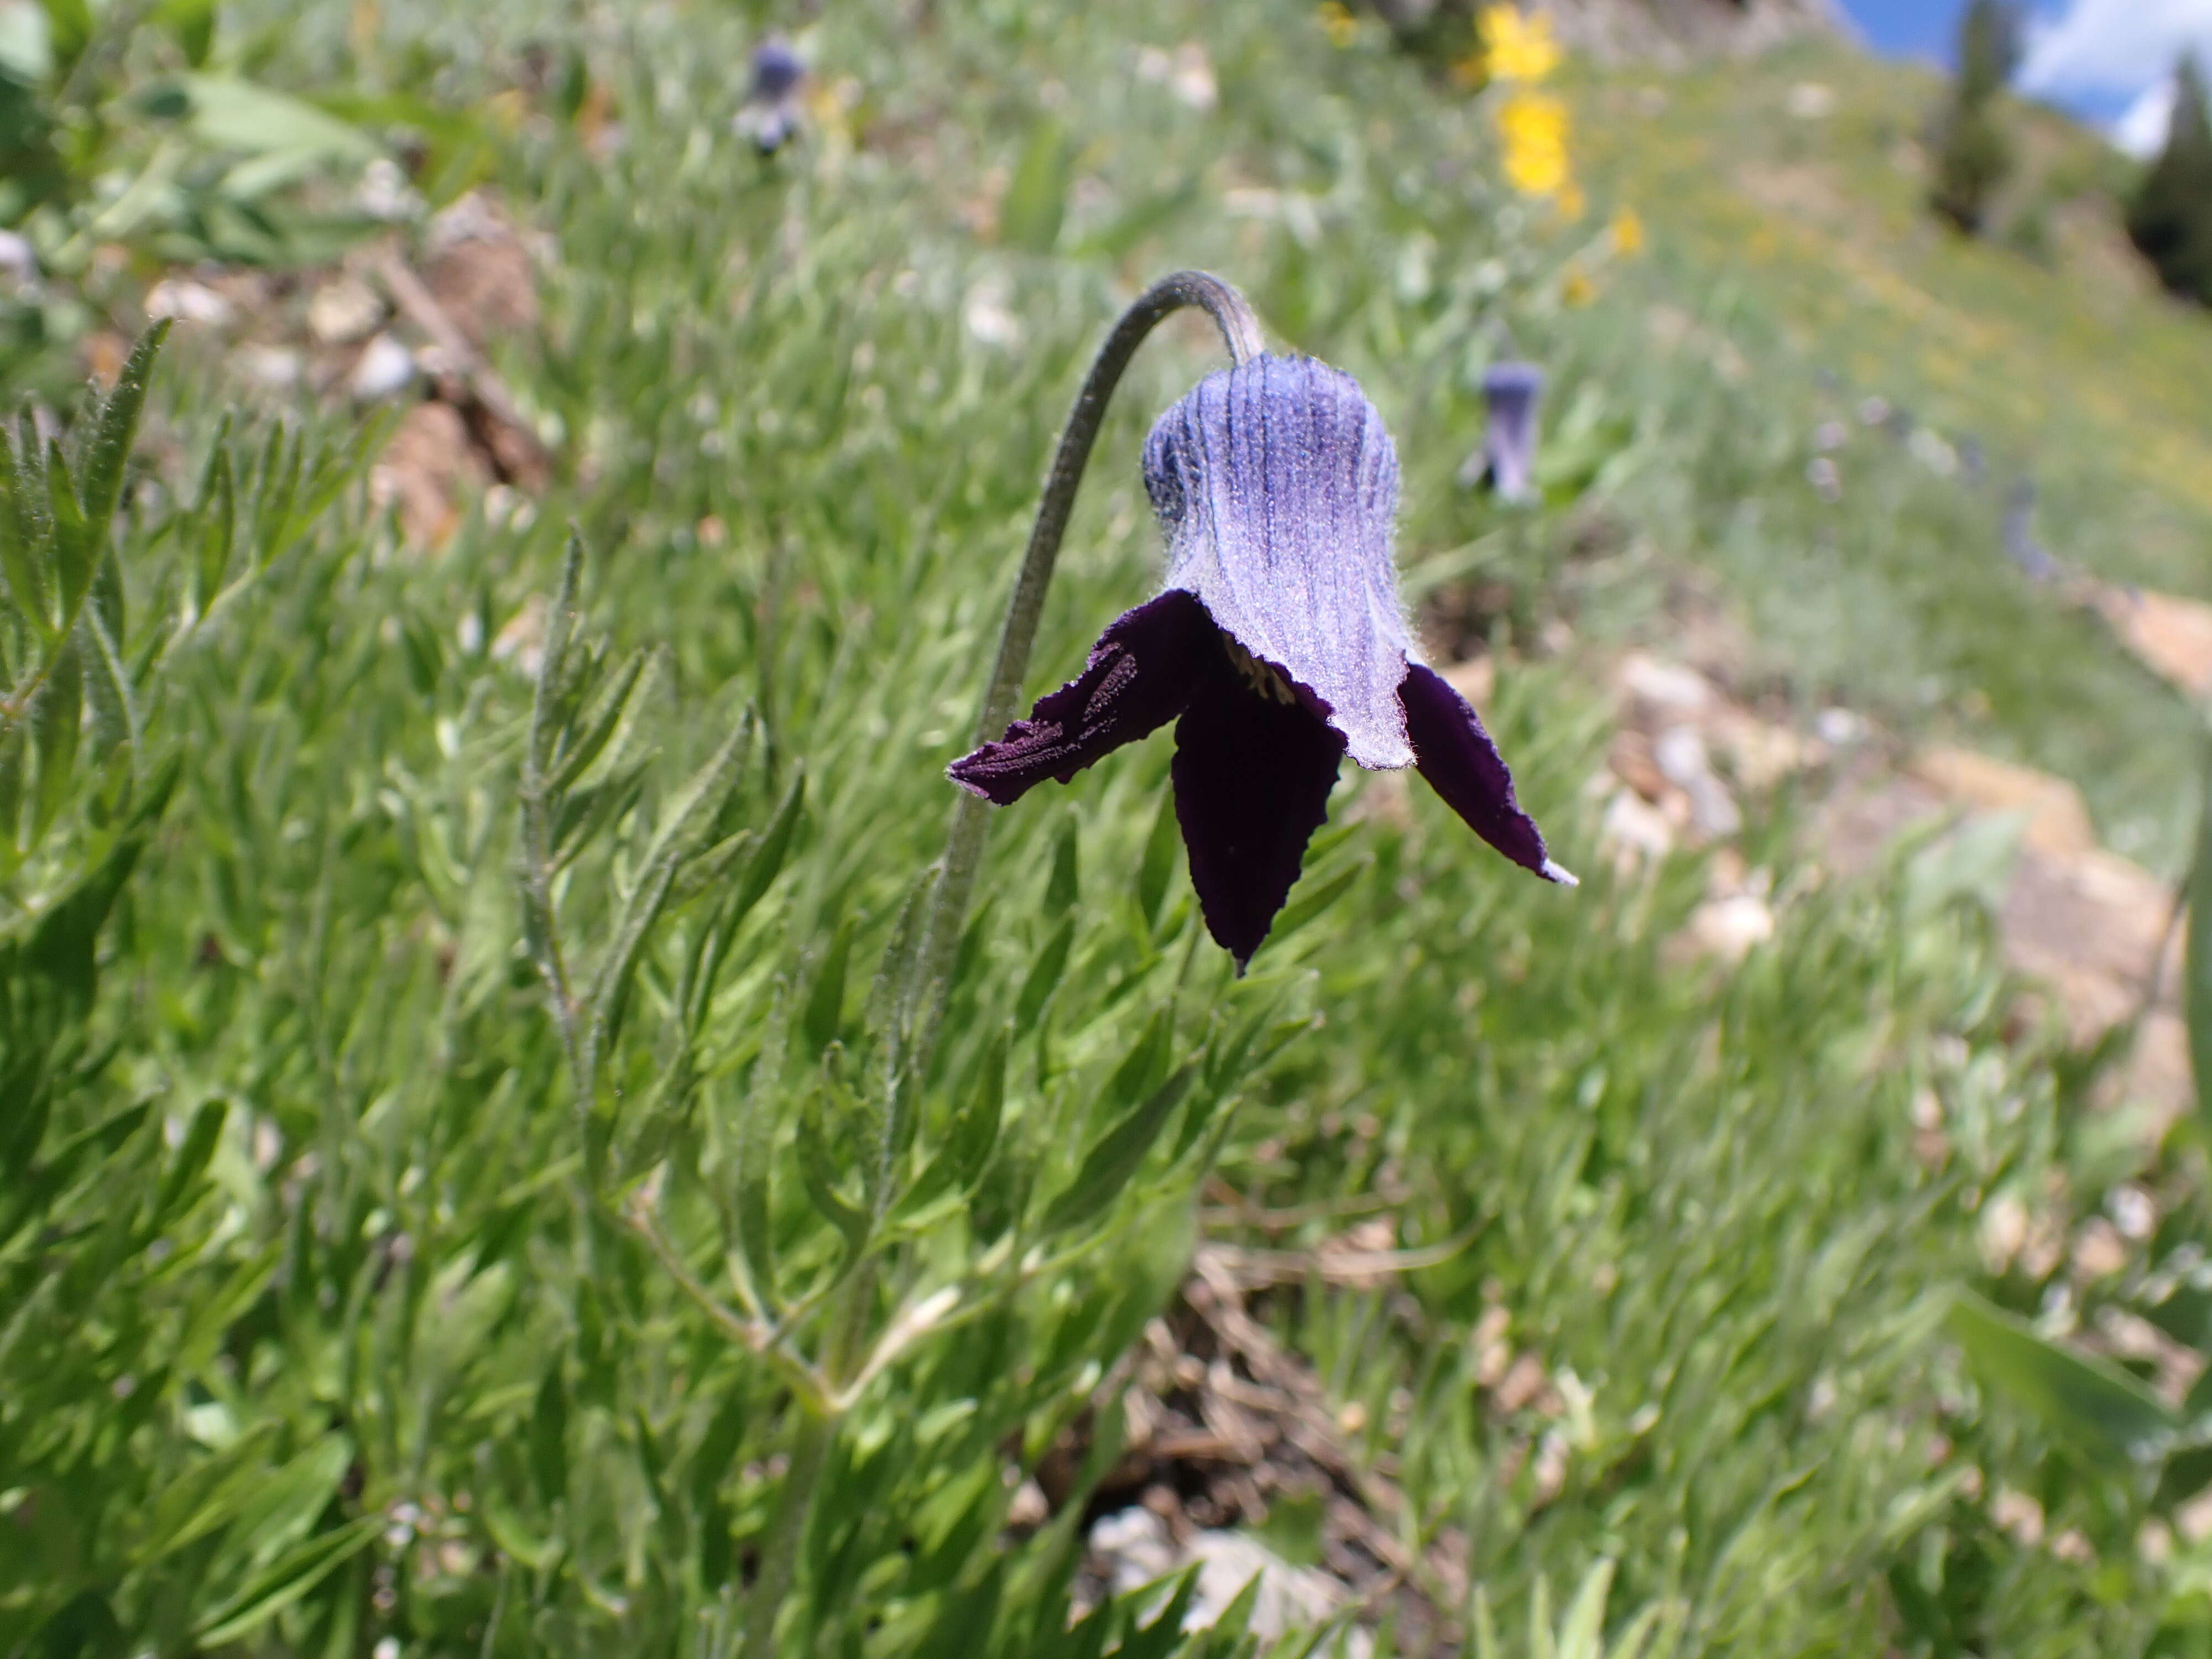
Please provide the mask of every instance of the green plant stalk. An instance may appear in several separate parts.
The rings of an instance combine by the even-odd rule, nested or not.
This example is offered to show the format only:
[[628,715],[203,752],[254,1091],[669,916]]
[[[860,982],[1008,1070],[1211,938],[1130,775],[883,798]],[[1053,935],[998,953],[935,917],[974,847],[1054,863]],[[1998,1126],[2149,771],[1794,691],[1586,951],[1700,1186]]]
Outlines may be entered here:
[[[1234,363],[1243,364],[1264,351],[1264,337],[1251,307],[1232,286],[1206,273],[1185,270],[1166,276],[1140,295],[1121,316],[1100,348],[1064,426],[1007,610],[975,732],[978,745],[998,733],[1013,717],[1066,525],[1111,397],[1138,348],[1163,319],[1188,306],[1200,308],[1212,319]],[[817,1486],[847,1401],[877,1283],[872,1260],[858,1265],[846,1281],[831,1316],[832,1351],[825,1370],[840,1404],[830,1413],[804,1412],[748,1610],[744,1659],[773,1659],[776,1621],[791,1584]],[[988,803],[964,793],[956,805],[911,977],[896,1018],[901,1058],[893,1071],[886,1110],[896,1113],[927,1067],[950,989],[950,969],[980,866],[988,826]]]
[[[1012,594],[975,728],[975,746],[995,738],[1013,718],[1064,532],[1109,403],[1136,349],[1163,319],[1186,306],[1203,309],[1214,322],[1233,362],[1242,365],[1264,352],[1263,332],[1249,304],[1234,288],[1207,273],[1187,270],[1171,274],[1152,287],[1125,312],[1101,347],[1064,427]],[[923,1015],[917,1026],[908,1066],[915,1075],[925,1069],[950,988],[950,969],[980,866],[990,811],[988,802],[963,792],[956,805],[919,956],[913,1009]]]

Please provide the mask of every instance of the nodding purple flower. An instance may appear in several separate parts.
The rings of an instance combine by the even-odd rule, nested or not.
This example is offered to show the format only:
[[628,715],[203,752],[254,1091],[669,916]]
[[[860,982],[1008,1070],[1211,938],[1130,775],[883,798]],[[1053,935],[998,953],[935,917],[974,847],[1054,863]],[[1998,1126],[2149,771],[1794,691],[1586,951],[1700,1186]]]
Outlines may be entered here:
[[1194,885],[1208,931],[1244,967],[1264,939],[1293,884],[1346,754],[1367,769],[1415,767],[1472,829],[1508,859],[1555,882],[1575,879],[1547,857],[1541,832],[1517,805],[1510,772],[1472,707],[1418,657],[1398,596],[1392,544],[1399,481],[1396,453],[1379,415],[1351,377],[1314,360],[1265,356],[1212,375],[1160,417],[1145,448],[1144,477],[1168,542],[1165,591],[1106,629],[1080,677],[1038,701],[1029,716],[948,769],[953,781],[996,805],[1008,805],[1048,776],[1064,783],[1109,751],[1176,720],[1171,781]]
[[1488,411],[1488,422],[1482,456],[1483,470],[1492,489],[1505,501],[1519,503],[1534,498],[1533,474],[1538,434],[1537,412],[1545,380],[1541,369],[1527,363],[1510,362],[1494,365],[1485,374],[1482,388]]
[[807,74],[805,64],[787,43],[771,38],[755,49],[751,59],[751,84],[745,104],[735,122],[741,135],[750,137],[763,155],[773,154],[789,140],[797,129],[799,119],[797,94]]

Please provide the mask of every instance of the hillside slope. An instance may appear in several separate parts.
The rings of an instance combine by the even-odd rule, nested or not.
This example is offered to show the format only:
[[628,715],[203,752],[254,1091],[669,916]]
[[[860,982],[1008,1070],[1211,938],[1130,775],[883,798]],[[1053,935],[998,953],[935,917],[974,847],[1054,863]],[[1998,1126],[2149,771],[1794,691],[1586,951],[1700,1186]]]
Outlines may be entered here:
[[[1649,223],[1652,257],[1615,278],[1603,301],[1617,312],[1688,317],[1724,345],[1719,375],[1763,421],[1802,421],[1795,438],[1808,463],[1819,424],[1838,421],[1854,445],[1837,456],[1844,499],[1777,530],[1773,501],[1760,505],[1770,545],[1731,568],[1759,635],[1784,646],[1796,666],[1917,721],[1964,731],[2083,783],[2113,840],[2156,864],[2178,859],[2183,817],[2174,769],[2191,764],[2195,721],[2184,703],[2081,615],[2074,586],[2030,581],[2017,562],[2025,536],[2070,573],[2203,599],[2212,597],[2212,317],[2168,301],[2133,259],[2112,203],[2128,167],[2093,135],[2046,109],[2014,108],[2024,159],[1989,240],[1964,241],[1924,211],[1925,129],[1941,86],[1925,72],[1873,59],[1838,40],[1802,41],[1750,63],[1583,67],[1573,85],[1578,153],[1598,199],[1639,209]],[[1700,561],[1740,523],[1724,499],[1706,498],[1697,526],[1679,528]],[[1591,327],[1619,364],[1639,322],[1622,313]],[[1870,445],[1859,411],[1887,406],[1887,449]],[[1913,431],[1932,470],[1905,464]],[[1644,355],[1664,344],[1644,326]]]

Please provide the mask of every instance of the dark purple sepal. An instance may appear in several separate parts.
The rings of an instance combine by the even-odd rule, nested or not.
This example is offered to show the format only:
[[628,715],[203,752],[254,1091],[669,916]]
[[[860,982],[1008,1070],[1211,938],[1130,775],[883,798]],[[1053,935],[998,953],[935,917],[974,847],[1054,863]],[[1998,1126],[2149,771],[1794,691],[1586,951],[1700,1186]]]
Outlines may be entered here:
[[1145,737],[1183,712],[1200,678],[1225,661],[1217,629],[1198,599],[1177,589],[1125,613],[1104,631],[1079,677],[1037,701],[1028,718],[1013,722],[1004,735],[951,764],[947,775],[957,783],[996,805],[1006,805],[1048,777],[1065,783],[1112,750]]
[[1343,736],[1304,707],[1256,690],[1226,660],[1197,686],[1177,726],[1172,778],[1178,820],[1188,850],[1190,872],[1208,933],[1236,958],[1240,975],[1265,938],[1298,876],[1305,848],[1327,816],[1327,802],[1346,745]]
[[1399,692],[1418,769],[1437,794],[1486,842],[1510,860],[1550,880],[1574,885],[1574,877],[1547,857],[1544,839],[1535,823],[1518,806],[1510,770],[1472,706],[1448,683],[1425,665],[1409,662]]

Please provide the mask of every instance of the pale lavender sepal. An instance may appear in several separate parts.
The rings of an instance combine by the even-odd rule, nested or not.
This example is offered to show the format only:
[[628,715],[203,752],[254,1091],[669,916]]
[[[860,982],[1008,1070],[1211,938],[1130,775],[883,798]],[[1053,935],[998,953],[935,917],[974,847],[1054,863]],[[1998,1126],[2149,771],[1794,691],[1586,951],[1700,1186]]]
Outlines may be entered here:
[[1169,542],[1165,587],[1194,593],[1218,626],[1252,657],[1280,670],[1314,700],[1356,763],[1373,769],[1407,767],[1414,761],[1397,691],[1415,653],[1397,594],[1392,540],[1400,477],[1395,448],[1378,413],[1350,376],[1311,359],[1267,356],[1212,374],[1162,416],[1145,449],[1145,480]]

